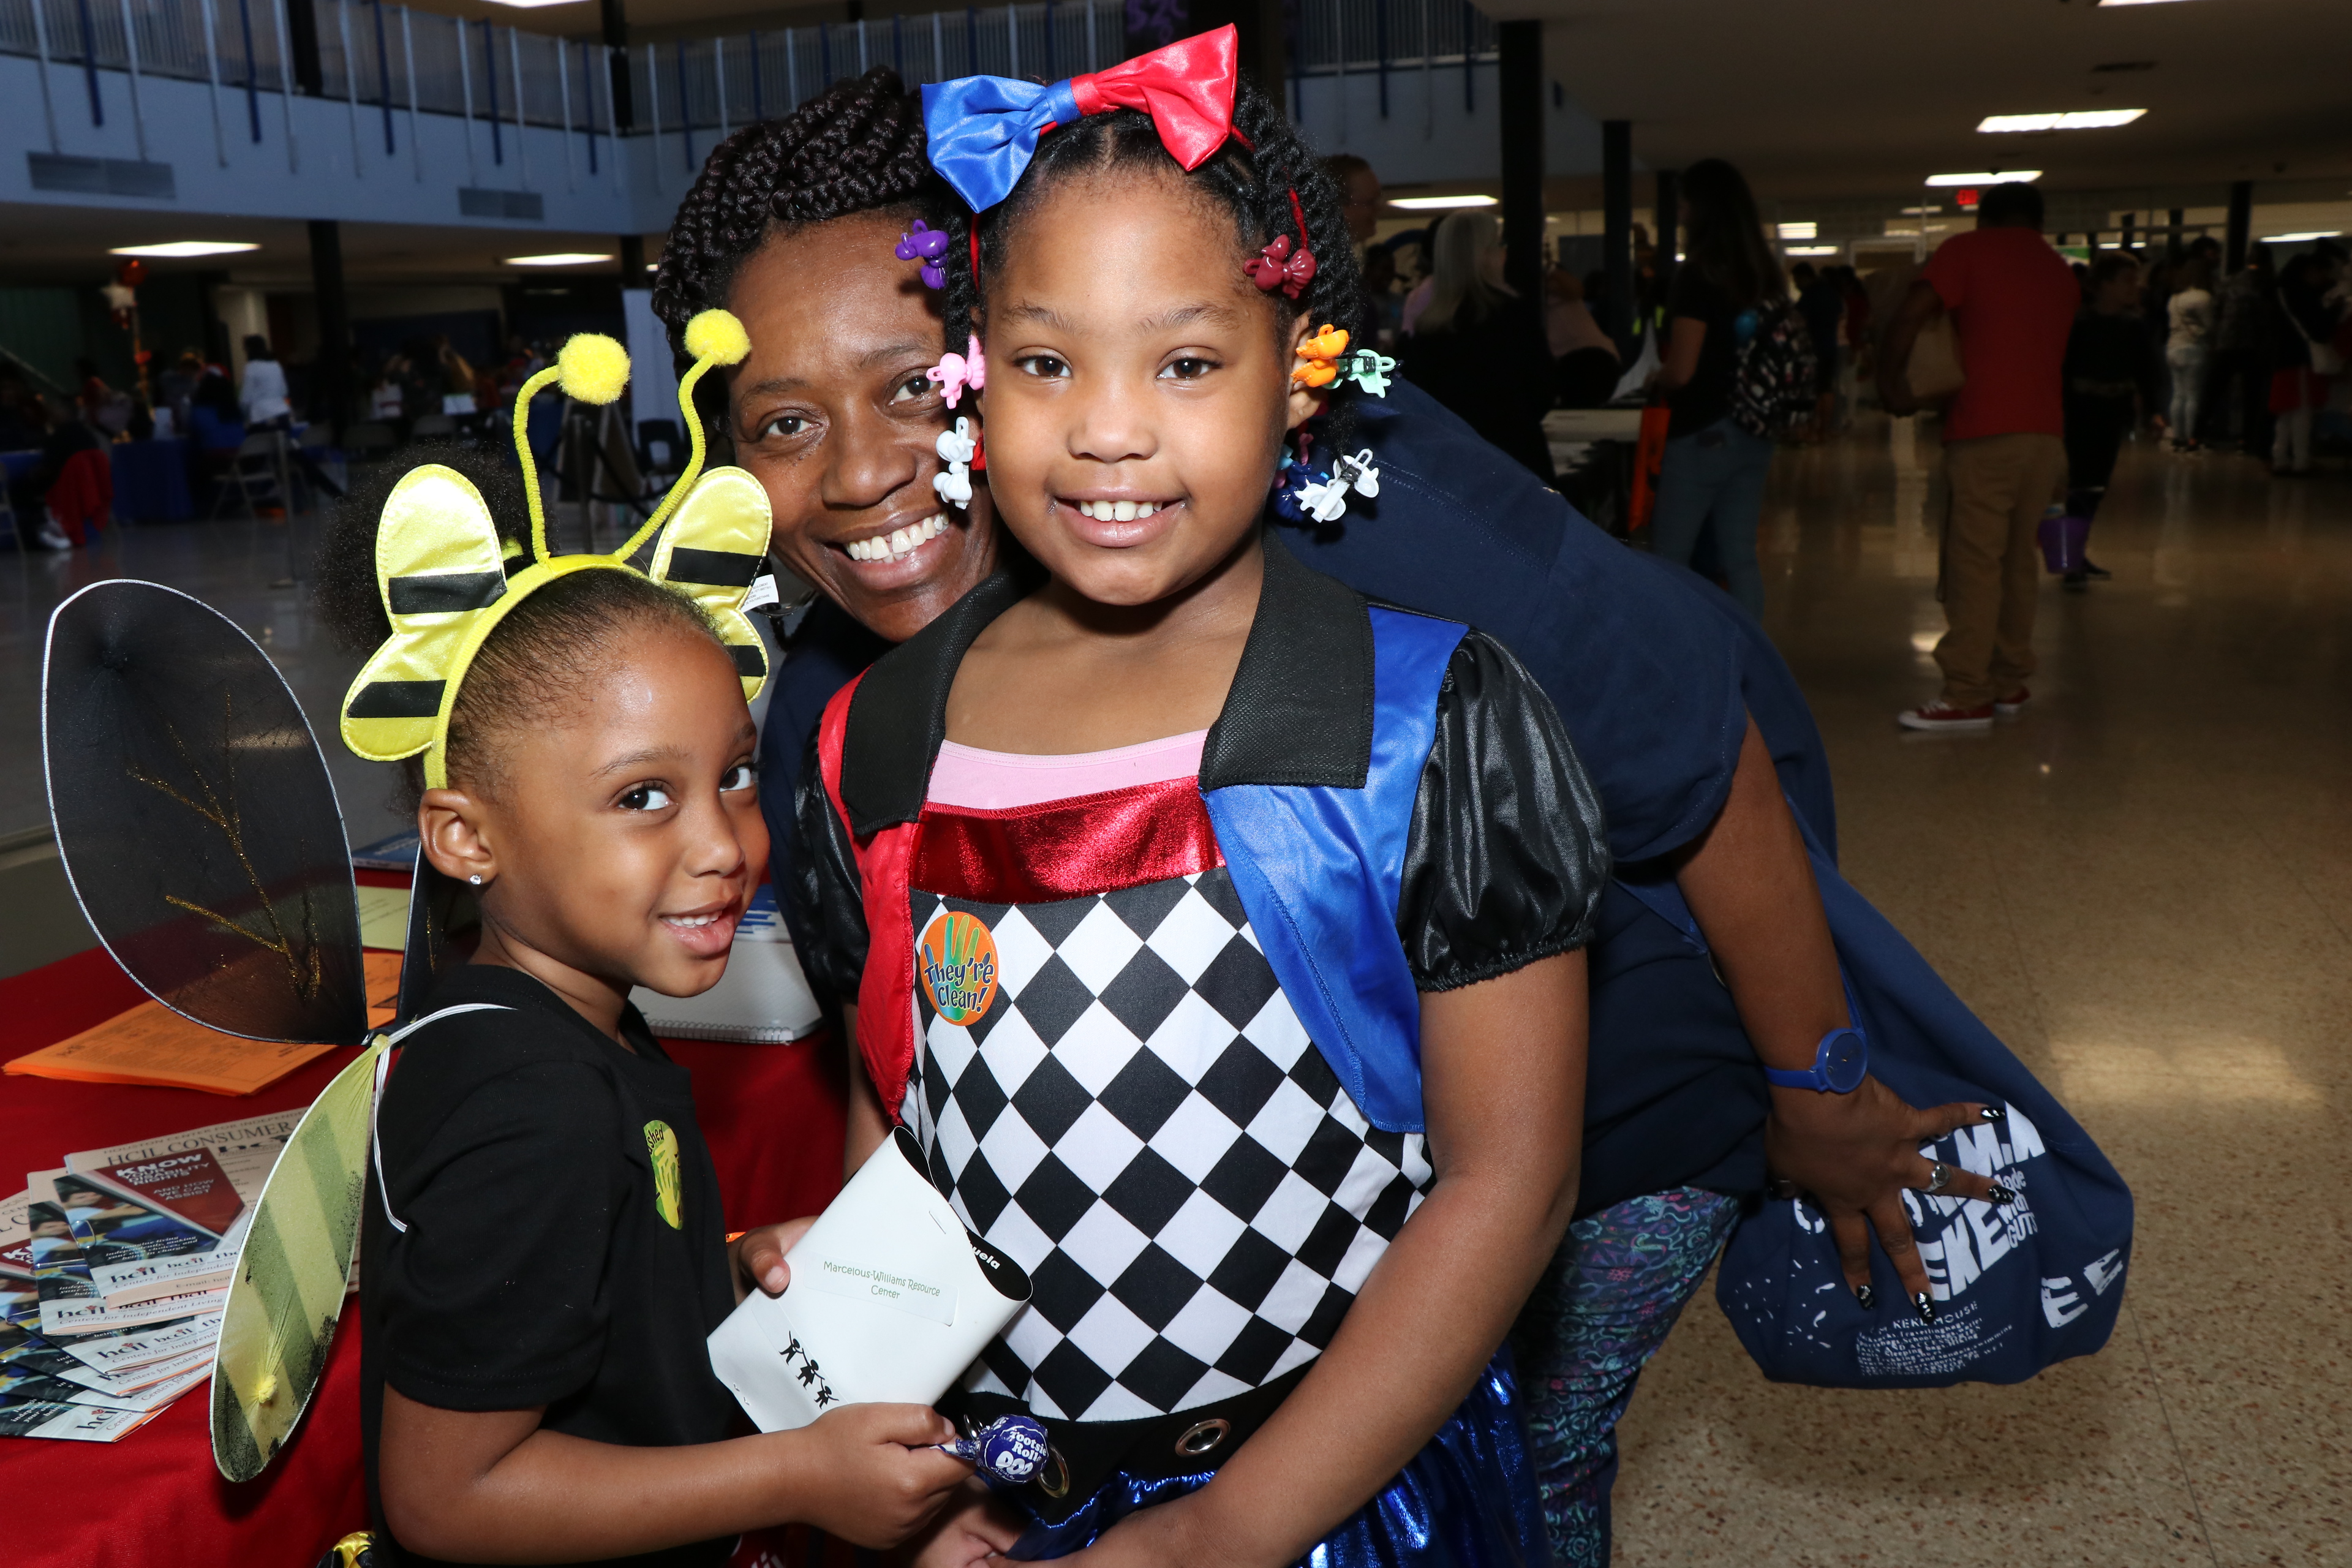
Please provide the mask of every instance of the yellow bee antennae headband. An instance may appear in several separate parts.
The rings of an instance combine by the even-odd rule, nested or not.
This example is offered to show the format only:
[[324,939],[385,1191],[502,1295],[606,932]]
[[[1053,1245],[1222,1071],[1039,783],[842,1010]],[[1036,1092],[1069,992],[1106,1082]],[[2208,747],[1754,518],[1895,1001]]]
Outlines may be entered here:
[[404,476],[385,503],[376,538],[377,583],[394,633],[362,668],[343,700],[341,731],[348,748],[368,761],[395,761],[424,752],[426,787],[446,788],[446,732],[460,685],[480,647],[504,616],[541,586],[582,570],[637,570],[629,561],[651,538],[657,541],[645,575],[688,596],[707,614],[734,662],[748,701],[767,678],[766,652],[741,605],[765,563],[772,517],[764,490],[749,473],[730,466],[702,473],[706,443],[691,402],[695,386],[711,366],[738,363],[749,352],[748,335],[732,314],[714,309],[694,318],[685,338],[697,361],[679,384],[679,406],[692,435],[692,460],[653,514],[614,552],[552,556],[536,469],[526,435],[530,399],[553,382],[577,400],[602,405],[614,401],[626,384],[630,363],[620,343],[599,334],[579,334],[566,343],[554,365],[531,376],[517,393],[512,431],[530,510],[530,558],[509,574],[495,521],[473,484],[446,466],[426,463]]

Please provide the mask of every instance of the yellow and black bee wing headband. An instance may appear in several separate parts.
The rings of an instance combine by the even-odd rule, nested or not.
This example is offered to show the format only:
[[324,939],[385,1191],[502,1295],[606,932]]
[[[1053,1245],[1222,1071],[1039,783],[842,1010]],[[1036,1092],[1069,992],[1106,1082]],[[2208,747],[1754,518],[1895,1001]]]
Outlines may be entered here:
[[491,513],[472,484],[446,466],[425,464],[403,477],[386,503],[377,535],[376,578],[394,633],[365,664],[343,700],[341,730],[348,748],[368,761],[395,761],[424,752],[426,787],[446,787],[446,732],[459,687],[478,650],[504,616],[539,588],[577,571],[638,570],[630,561],[651,540],[655,541],[645,575],[688,595],[708,614],[734,660],[748,700],[761,689],[768,671],[764,648],[742,605],[765,561],[772,519],[765,491],[747,471],[728,466],[701,473],[706,443],[692,404],[695,386],[709,368],[740,363],[749,352],[748,336],[731,313],[715,309],[698,315],[688,327],[685,344],[696,362],[680,381],[678,398],[692,440],[691,462],[660,505],[629,540],[610,554],[551,555],[536,470],[525,435],[529,400],[552,382],[575,399],[603,405],[619,397],[630,371],[626,352],[610,337],[583,333],[567,342],[555,365],[534,375],[518,392],[512,423],[531,517],[528,555],[507,559]]

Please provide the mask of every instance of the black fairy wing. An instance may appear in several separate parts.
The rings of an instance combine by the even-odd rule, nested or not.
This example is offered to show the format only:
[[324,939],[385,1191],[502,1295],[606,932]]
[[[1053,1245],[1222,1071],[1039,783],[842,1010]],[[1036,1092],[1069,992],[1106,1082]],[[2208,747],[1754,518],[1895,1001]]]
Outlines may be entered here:
[[128,579],[95,583],[62,603],[51,617],[44,668],[43,734],[49,801],[60,854],[77,897],[96,934],[135,981],[172,1009],[223,1033],[263,1040],[357,1044],[366,1031],[365,995],[356,898],[339,805],[319,746],[297,701],[261,648],[233,623],[196,599],[160,584]]

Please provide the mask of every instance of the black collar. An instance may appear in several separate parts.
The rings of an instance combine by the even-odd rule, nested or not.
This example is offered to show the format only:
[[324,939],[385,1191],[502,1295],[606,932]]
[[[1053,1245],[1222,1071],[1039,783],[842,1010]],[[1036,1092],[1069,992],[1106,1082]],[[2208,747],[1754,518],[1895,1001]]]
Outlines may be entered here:
[[[1366,600],[1350,588],[1300,563],[1268,531],[1262,596],[1227,700],[1205,742],[1200,778],[1202,790],[1245,784],[1363,788],[1368,776],[1373,729],[1373,637]],[[948,697],[962,657],[984,627],[1035,587],[1035,578],[1001,570],[869,668],[851,701],[840,785],[852,832],[860,837],[918,817],[944,732]]]

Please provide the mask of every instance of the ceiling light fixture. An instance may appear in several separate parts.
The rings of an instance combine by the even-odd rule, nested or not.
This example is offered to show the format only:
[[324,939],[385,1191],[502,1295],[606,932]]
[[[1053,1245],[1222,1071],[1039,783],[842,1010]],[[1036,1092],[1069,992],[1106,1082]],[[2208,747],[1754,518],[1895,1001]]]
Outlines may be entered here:
[[2275,242],[2291,243],[2307,242],[2337,237],[2342,234],[2341,230],[2326,231],[2310,231],[2269,235],[2262,237],[2262,243],[2272,243]]
[[1830,244],[1788,246],[1785,253],[1793,257],[1805,257],[1836,255],[1842,252],[1843,247]]
[[2179,0],[2097,0],[2097,6],[2101,8],[2115,6],[2151,5],[2179,3]]
[[1940,205],[1919,205],[1901,208],[1902,216],[1917,216],[1938,215],[1944,210]]
[[537,8],[550,5],[572,3],[572,0],[491,0],[491,3],[513,8]]
[[1980,133],[2025,132],[2113,128],[2131,123],[2148,112],[2143,108],[1985,116],[1977,128]]
[[562,252],[531,256],[511,257],[504,258],[506,264],[523,267],[552,267],[587,265],[613,261],[611,254]]
[[1410,211],[1444,210],[1486,207],[1497,205],[1497,198],[1482,195],[1402,197],[1389,199],[1388,205]]
[[254,243],[226,241],[184,240],[163,243],[110,247],[109,255],[152,258],[186,258],[256,251],[260,247]]
[[1784,240],[1808,240],[1817,237],[1817,222],[1808,221],[1786,222],[1777,224],[1778,237]]
[[1979,187],[2008,183],[2030,183],[2040,179],[2042,170],[2019,170],[1933,174],[1927,177],[1924,184],[1931,187]]

